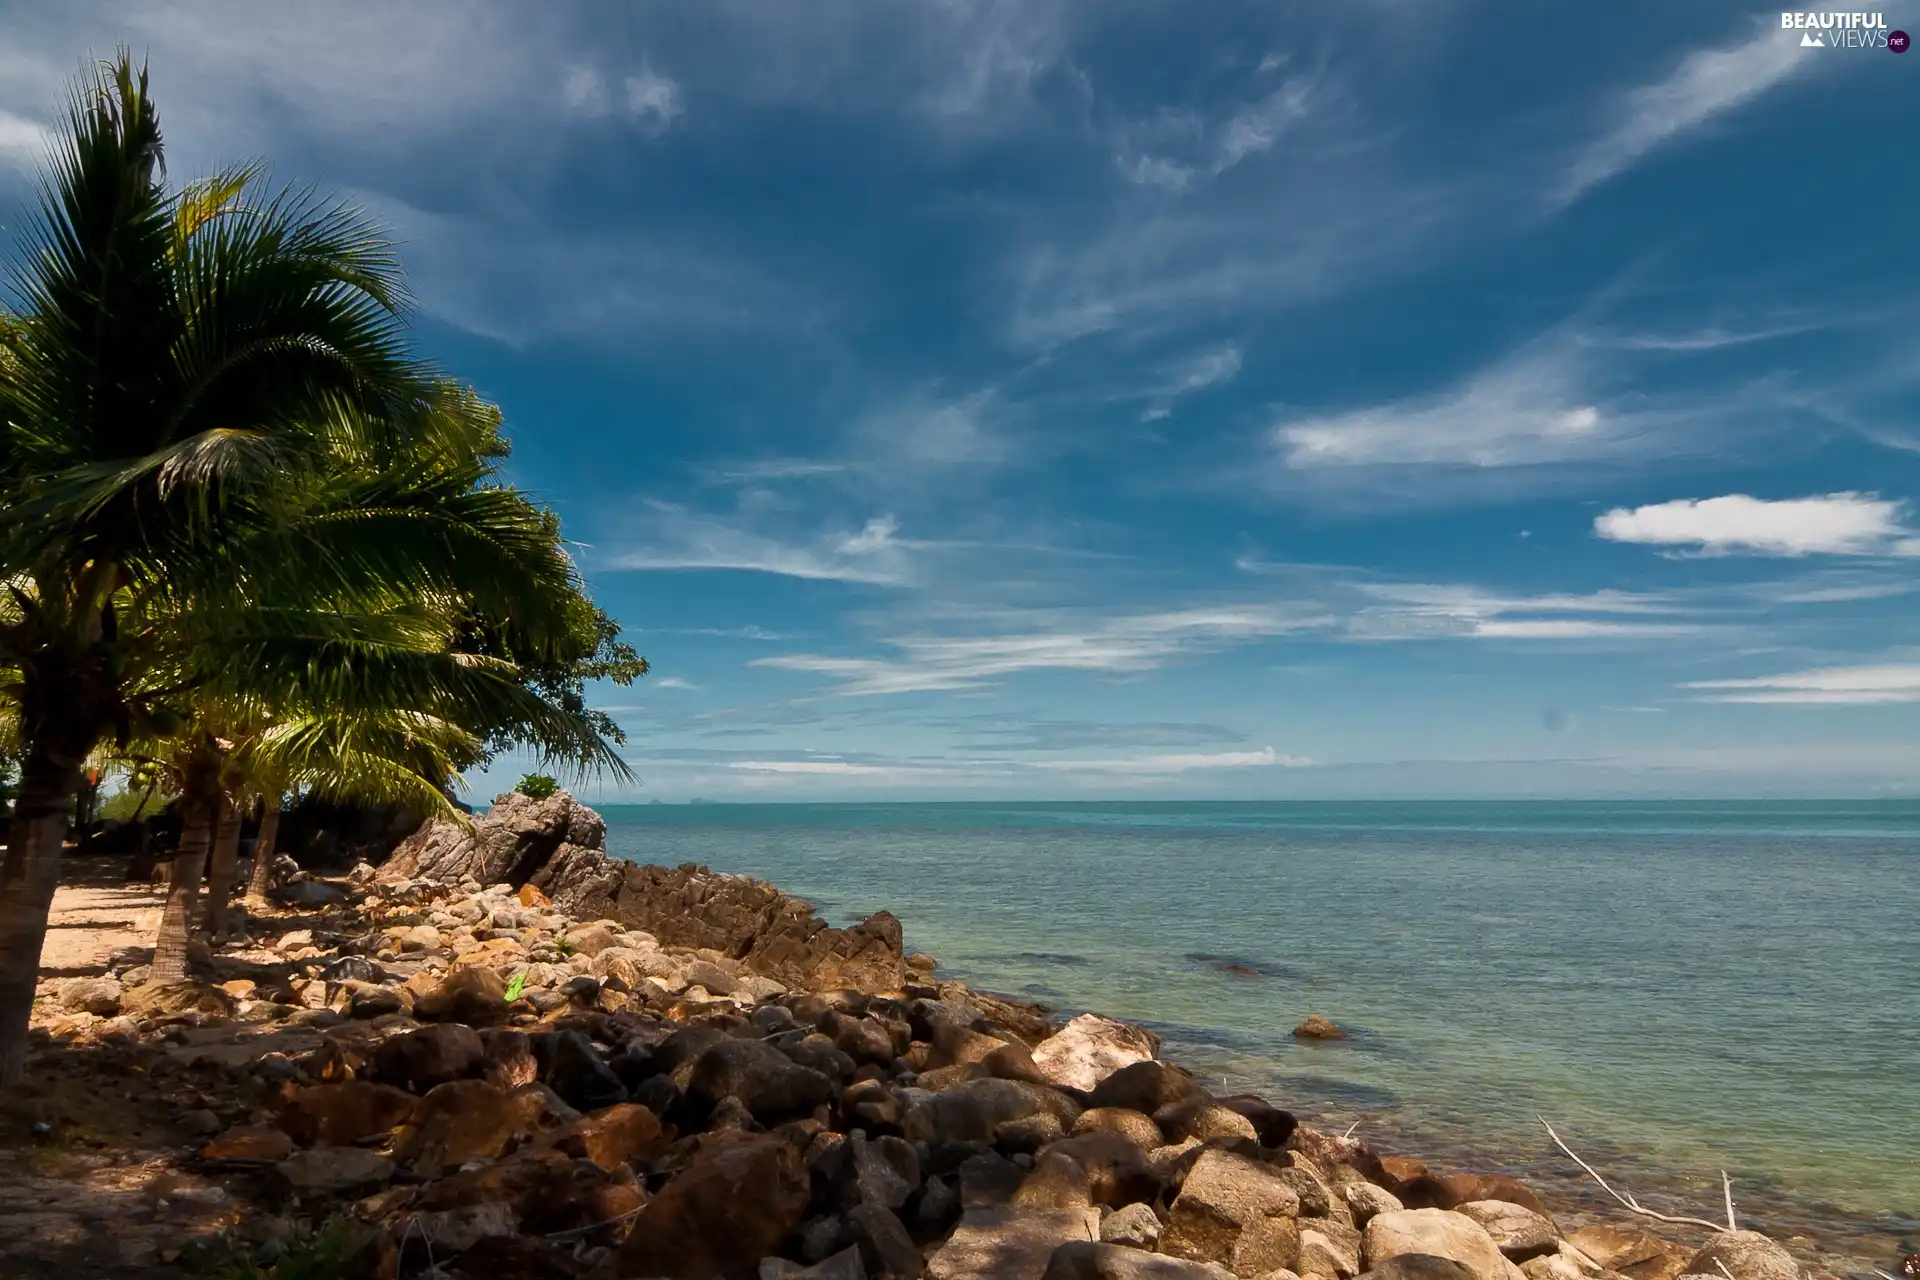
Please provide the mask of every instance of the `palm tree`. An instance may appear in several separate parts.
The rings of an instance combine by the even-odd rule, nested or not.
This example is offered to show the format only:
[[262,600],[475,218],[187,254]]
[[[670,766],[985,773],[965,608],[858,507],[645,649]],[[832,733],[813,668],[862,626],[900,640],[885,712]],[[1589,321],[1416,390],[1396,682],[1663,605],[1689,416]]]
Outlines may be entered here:
[[[578,584],[564,551],[521,496],[474,480],[486,468],[471,446],[477,401],[432,378],[407,354],[399,321],[400,277],[389,243],[350,207],[299,191],[263,192],[260,170],[244,166],[170,193],[164,184],[161,134],[145,76],[125,55],[79,82],[43,188],[42,215],[11,275],[13,309],[0,324],[0,575],[12,607],[0,621],[0,661],[15,706],[22,760],[15,818],[0,879],[0,1086],[19,1080],[45,919],[82,764],[98,743],[179,732],[190,719],[179,706],[253,691],[345,712],[400,707],[456,720],[463,706],[524,718],[581,763],[607,764],[612,752],[564,709],[533,703],[511,663],[454,655],[431,603],[479,600],[491,616],[511,616],[535,649],[564,634],[566,607],[539,594],[554,578]],[[180,802],[193,827],[216,823],[222,748],[209,733],[195,747]]]

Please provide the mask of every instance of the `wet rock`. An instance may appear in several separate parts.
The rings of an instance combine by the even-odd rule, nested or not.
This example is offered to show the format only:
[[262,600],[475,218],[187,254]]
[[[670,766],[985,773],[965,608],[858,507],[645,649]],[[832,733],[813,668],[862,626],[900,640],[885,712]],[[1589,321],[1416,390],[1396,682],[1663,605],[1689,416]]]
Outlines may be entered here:
[[1559,1232],[1551,1221],[1543,1215],[1508,1201],[1469,1201],[1458,1206],[1456,1211],[1478,1223],[1485,1229],[1505,1256],[1516,1263],[1557,1252],[1560,1242]]
[[984,1280],[985,1276],[1011,1279],[1043,1276],[1055,1249],[1071,1241],[1097,1241],[1098,1213],[1093,1208],[1044,1210],[1007,1207],[980,1207],[966,1210],[951,1237],[928,1259],[925,1274],[933,1280]]
[[1497,1174],[1456,1173],[1436,1175],[1428,1174],[1401,1182],[1395,1192],[1408,1208],[1427,1208],[1454,1209],[1463,1203],[1494,1200],[1505,1201],[1544,1214],[1544,1206],[1533,1191],[1514,1178]]
[[412,1095],[395,1088],[366,1081],[354,1080],[295,1089],[282,1107],[275,1122],[300,1146],[349,1144],[389,1131],[409,1119],[417,1102]]
[[922,1262],[919,1251],[905,1227],[891,1210],[878,1204],[864,1203],[848,1211],[845,1218],[858,1250],[870,1274],[905,1280],[918,1280],[922,1273]]
[[1311,1014],[1293,1029],[1293,1034],[1296,1039],[1321,1041],[1347,1038],[1347,1032],[1331,1020],[1319,1014]]
[[113,1017],[120,1012],[123,989],[119,982],[109,977],[83,977],[70,980],[59,985],[57,998],[61,1007],[71,1011],[83,1012],[102,1017]]
[[1067,1025],[1035,1047],[1031,1058],[1049,1083],[1090,1092],[1120,1068],[1153,1059],[1158,1049],[1157,1037],[1141,1028],[1096,1014],[1085,1014],[1071,1020]]
[[1210,1148],[1203,1150],[1187,1174],[1169,1210],[1167,1226],[1160,1243],[1161,1252],[1191,1260],[1231,1263],[1243,1231],[1272,1217],[1295,1217],[1299,1211],[1298,1195],[1271,1166],[1227,1151]]
[[1236,1273],[1214,1264],[1156,1255],[1114,1243],[1093,1241],[1077,1241],[1061,1245],[1052,1254],[1041,1280],[1230,1280]]
[[1084,1111],[1073,1127],[1074,1136],[1093,1131],[1107,1131],[1117,1133],[1144,1150],[1150,1150],[1167,1144],[1165,1137],[1150,1117],[1139,1112],[1117,1107],[1093,1107]]
[[485,1047],[478,1033],[468,1026],[443,1022],[384,1040],[373,1052],[371,1074],[375,1080],[423,1094],[437,1085],[478,1073],[486,1059]]
[[758,1264],[801,1222],[809,1197],[807,1172],[792,1144],[774,1136],[719,1134],[704,1139],[692,1164],[664,1187],[639,1213],[620,1253],[621,1274],[669,1277],[675,1280],[710,1280],[716,1274],[731,1280],[755,1276]]
[[1100,1227],[1100,1239],[1104,1242],[1131,1246],[1139,1249],[1152,1250],[1163,1232],[1163,1226],[1150,1205],[1143,1203],[1133,1203],[1116,1210],[1102,1219]]
[[1363,1261],[1369,1270],[1403,1254],[1428,1254],[1452,1259],[1469,1269],[1478,1280],[1506,1280],[1508,1264],[1490,1235],[1477,1221],[1455,1212],[1431,1208],[1406,1210],[1374,1216],[1363,1232]]
[[1797,1280],[1799,1269],[1791,1254],[1783,1247],[1760,1233],[1751,1231],[1734,1231],[1714,1235],[1685,1265],[1685,1273],[1722,1276],[1730,1273],[1736,1280]]
[[388,1181],[394,1173],[394,1162],[372,1151],[351,1146],[328,1146],[300,1152],[274,1166],[276,1174],[291,1194],[302,1196],[341,1193],[360,1190]]

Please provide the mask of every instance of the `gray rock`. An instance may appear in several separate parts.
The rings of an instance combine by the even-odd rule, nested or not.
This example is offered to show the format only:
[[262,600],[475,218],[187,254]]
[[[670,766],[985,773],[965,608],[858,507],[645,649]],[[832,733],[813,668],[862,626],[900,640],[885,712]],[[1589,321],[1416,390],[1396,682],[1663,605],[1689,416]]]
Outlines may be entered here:
[[876,1204],[862,1204],[847,1212],[846,1220],[860,1254],[870,1273],[902,1280],[918,1280],[922,1273],[922,1261],[918,1250],[904,1226],[891,1210]]
[[1798,1267],[1792,1256],[1785,1248],[1758,1232],[1738,1231],[1714,1235],[1683,1268],[1689,1274],[1722,1276],[1722,1269],[1738,1280],[1798,1280]]
[[1232,1280],[1236,1273],[1218,1265],[1153,1254],[1111,1243],[1099,1242],[1072,1242],[1059,1246],[1052,1255],[1041,1280]]
[[58,1002],[67,1010],[87,1013],[102,1017],[111,1017],[118,1014],[123,990],[119,982],[107,977],[81,977],[64,982],[58,989]]
[[1208,1147],[1195,1161],[1171,1207],[1160,1247],[1163,1252],[1196,1261],[1232,1262],[1241,1233],[1269,1218],[1298,1216],[1299,1195],[1280,1178],[1279,1171],[1261,1162],[1227,1151]]
[[850,1139],[851,1159],[855,1184],[860,1202],[879,1205],[890,1210],[900,1210],[919,1186],[920,1172],[918,1157],[912,1146],[900,1138],[889,1135],[871,1141],[862,1134],[856,1133]]
[[1050,1083],[1090,1092],[1114,1072],[1133,1063],[1153,1060],[1158,1047],[1157,1038],[1143,1029],[1094,1013],[1077,1017],[1033,1049],[1033,1062]]
[[341,1192],[383,1183],[391,1179],[395,1170],[394,1162],[372,1151],[352,1146],[320,1146],[298,1153],[274,1167],[292,1194],[303,1195]]
[[726,1096],[738,1097],[755,1119],[765,1124],[811,1113],[814,1107],[830,1101],[838,1092],[826,1074],[798,1065],[772,1045],[761,1041],[725,1038],[698,1056],[685,1086],[688,1096],[713,1106]]
[[1391,1193],[1371,1183],[1356,1181],[1346,1183],[1341,1190],[1356,1226],[1363,1227],[1375,1216],[1381,1213],[1401,1211],[1404,1207],[1400,1200]]
[[758,1280],[868,1280],[869,1275],[857,1246],[851,1246],[811,1266],[804,1266],[782,1258],[772,1257],[762,1259],[758,1271]]
[[1376,1215],[1368,1224],[1363,1235],[1363,1260],[1369,1271],[1403,1254],[1425,1254],[1448,1258],[1465,1266],[1479,1280],[1507,1280],[1509,1264],[1487,1231],[1476,1220],[1456,1212],[1429,1208]]
[[1162,1224],[1150,1205],[1135,1202],[1109,1214],[1101,1222],[1100,1237],[1103,1242],[1150,1250],[1154,1248],[1163,1231]]
[[983,1207],[967,1209],[951,1237],[927,1260],[926,1275],[933,1280],[984,1280],[987,1276],[1009,1280],[1043,1276],[1056,1248],[1071,1241],[1094,1241],[1098,1234],[1098,1211],[1091,1208],[1055,1210]]
[[1559,1232],[1549,1219],[1524,1207],[1505,1201],[1470,1201],[1457,1206],[1455,1211],[1479,1223],[1488,1233],[1505,1256],[1516,1263],[1557,1252],[1560,1241]]

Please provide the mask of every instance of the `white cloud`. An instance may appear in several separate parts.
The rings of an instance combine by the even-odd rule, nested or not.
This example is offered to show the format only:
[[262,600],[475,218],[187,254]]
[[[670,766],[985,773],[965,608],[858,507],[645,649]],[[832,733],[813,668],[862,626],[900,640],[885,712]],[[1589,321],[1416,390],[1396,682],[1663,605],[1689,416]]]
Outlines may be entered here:
[[1352,639],[1375,641],[1460,639],[1565,641],[1658,639],[1698,634],[1709,628],[1698,621],[1659,619],[1682,613],[1682,605],[1665,595],[1609,591],[1581,594],[1500,595],[1475,587],[1450,584],[1367,583],[1358,588],[1363,595],[1379,602],[1357,609],[1344,625]]
[[583,67],[569,71],[562,85],[562,101],[569,112],[589,117],[598,117],[605,114],[608,106],[605,79],[598,71]]
[[1658,147],[1677,140],[1720,115],[1758,97],[1795,74],[1817,65],[1798,48],[1796,34],[1761,20],[1754,35],[1735,45],[1692,52],[1665,80],[1628,90],[1611,105],[1608,127],[1573,159],[1549,197],[1555,208],[1569,205],[1591,188],[1618,174]]
[[1029,762],[1031,767],[1048,770],[1099,773],[1163,775],[1206,769],[1280,766],[1294,768],[1309,767],[1315,762],[1305,757],[1277,755],[1271,746],[1256,751],[1171,754],[1126,758],[1090,760],[1045,760]]
[[1876,705],[1920,702],[1920,665],[1891,664],[1825,667],[1761,678],[1690,682],[1681,687],[1702,692],[1699,702],[1790,705]]
[[907,545],[894,538],[898,525],[890,515],[872,518],[859,530],[819,537],[798,546],[727,521],[664,502],[649,501],[645,504],[653,531],[648,545],[614,554],[607,560],[607,568],[643,570],[740,570],[806,579],[898,586],[909,582],[913,576]]
[[1150,393],[1152,403],[1143,413],[1143,421],[1155,421],[1169,416],[1176,401],[1185,396],[1225,384],[1237,376],[1242,366],[1242,354],[1237,344],[1228,343],[1199,352],[1169,371],[1164,382]]
[[650,681],[655,688],[689,691],[696,690],[698,686],[684,678],[673,676],[668,676]]
[[47,158],[53,135],[41,124],[4,110],[0,110],[0,163],[7,164],[29,172],[35,171]]
[[1614,541],[1685,549],[1701,555],[1722,556],[1741,553],[1774,556],[1920,554],[1920,542],[1903,523],[1904,504],[1853,491],[1789,500],[1763,500],[1740,493],[1700,500],[1689,499],[1611,510],[1597,517],[1593,528],[1600,537]]
[[656,132],[666,130],[684,111],[680,87],[673,79],[652,69],[650,65],[643,62],[641,70],[625,79],[627,110],[633,119]]
[[1309,116],[1312,97],[1310,87],[1306,82],[1296,79],[1289,81],[1264,99],[1237,112],[1227,123],[1222,132],[1213,166],[1216,175],[1233,168],[1246,159],[1269,151],[1289,128]]
[[1087,625],[1005,634],[969,636],[908,636],[887,642],[904,656],[899,659],[847,658],[814,654],[792,654],[755,660],[751,665],[832,676],[840,682],[833,692],[851,697],[965,689],[993,683],[1020,673],[1040,670],[1131,673],[1154,669],[1179,656],[1195,655],[1230,645],[1305,629],[1320,621],[1310,616],[1292,616],[1272,607],[1248,607],[1187,610],[1113,618]]

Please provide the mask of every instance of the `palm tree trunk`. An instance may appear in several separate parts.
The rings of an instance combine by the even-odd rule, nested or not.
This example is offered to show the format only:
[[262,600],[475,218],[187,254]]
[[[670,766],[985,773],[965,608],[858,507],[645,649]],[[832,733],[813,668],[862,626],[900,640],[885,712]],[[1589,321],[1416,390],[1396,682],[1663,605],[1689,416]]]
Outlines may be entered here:
[[221,803],[221,814],[213,839],[207,882],[208,899],[206,915],[205,932],[209,942],[221,940],[225,932],[229,902],[232,893],[236,860],[241,828],[241,814],[237,805],[229,801]]
[[218,764],[196,760],[188,766],[180,801],[183,826],[175,858],[148,981],[157,984],[177,983],[186,980],[189,939],[199,890],[215,823],[220,819],[225,802],[218,788]]
[[51,900],[57,885],[61,853],[80,776],[78,762],[63,767],[42,753],[30,751],[23,765],[6,856],[0,867],[0,1087],[16,1086],[23,1078],[28,1031]]
[[276,794],[265,797],[245,901],[249,908],[258,909],[267,906],[272,863],[281,815],[281,795]]

